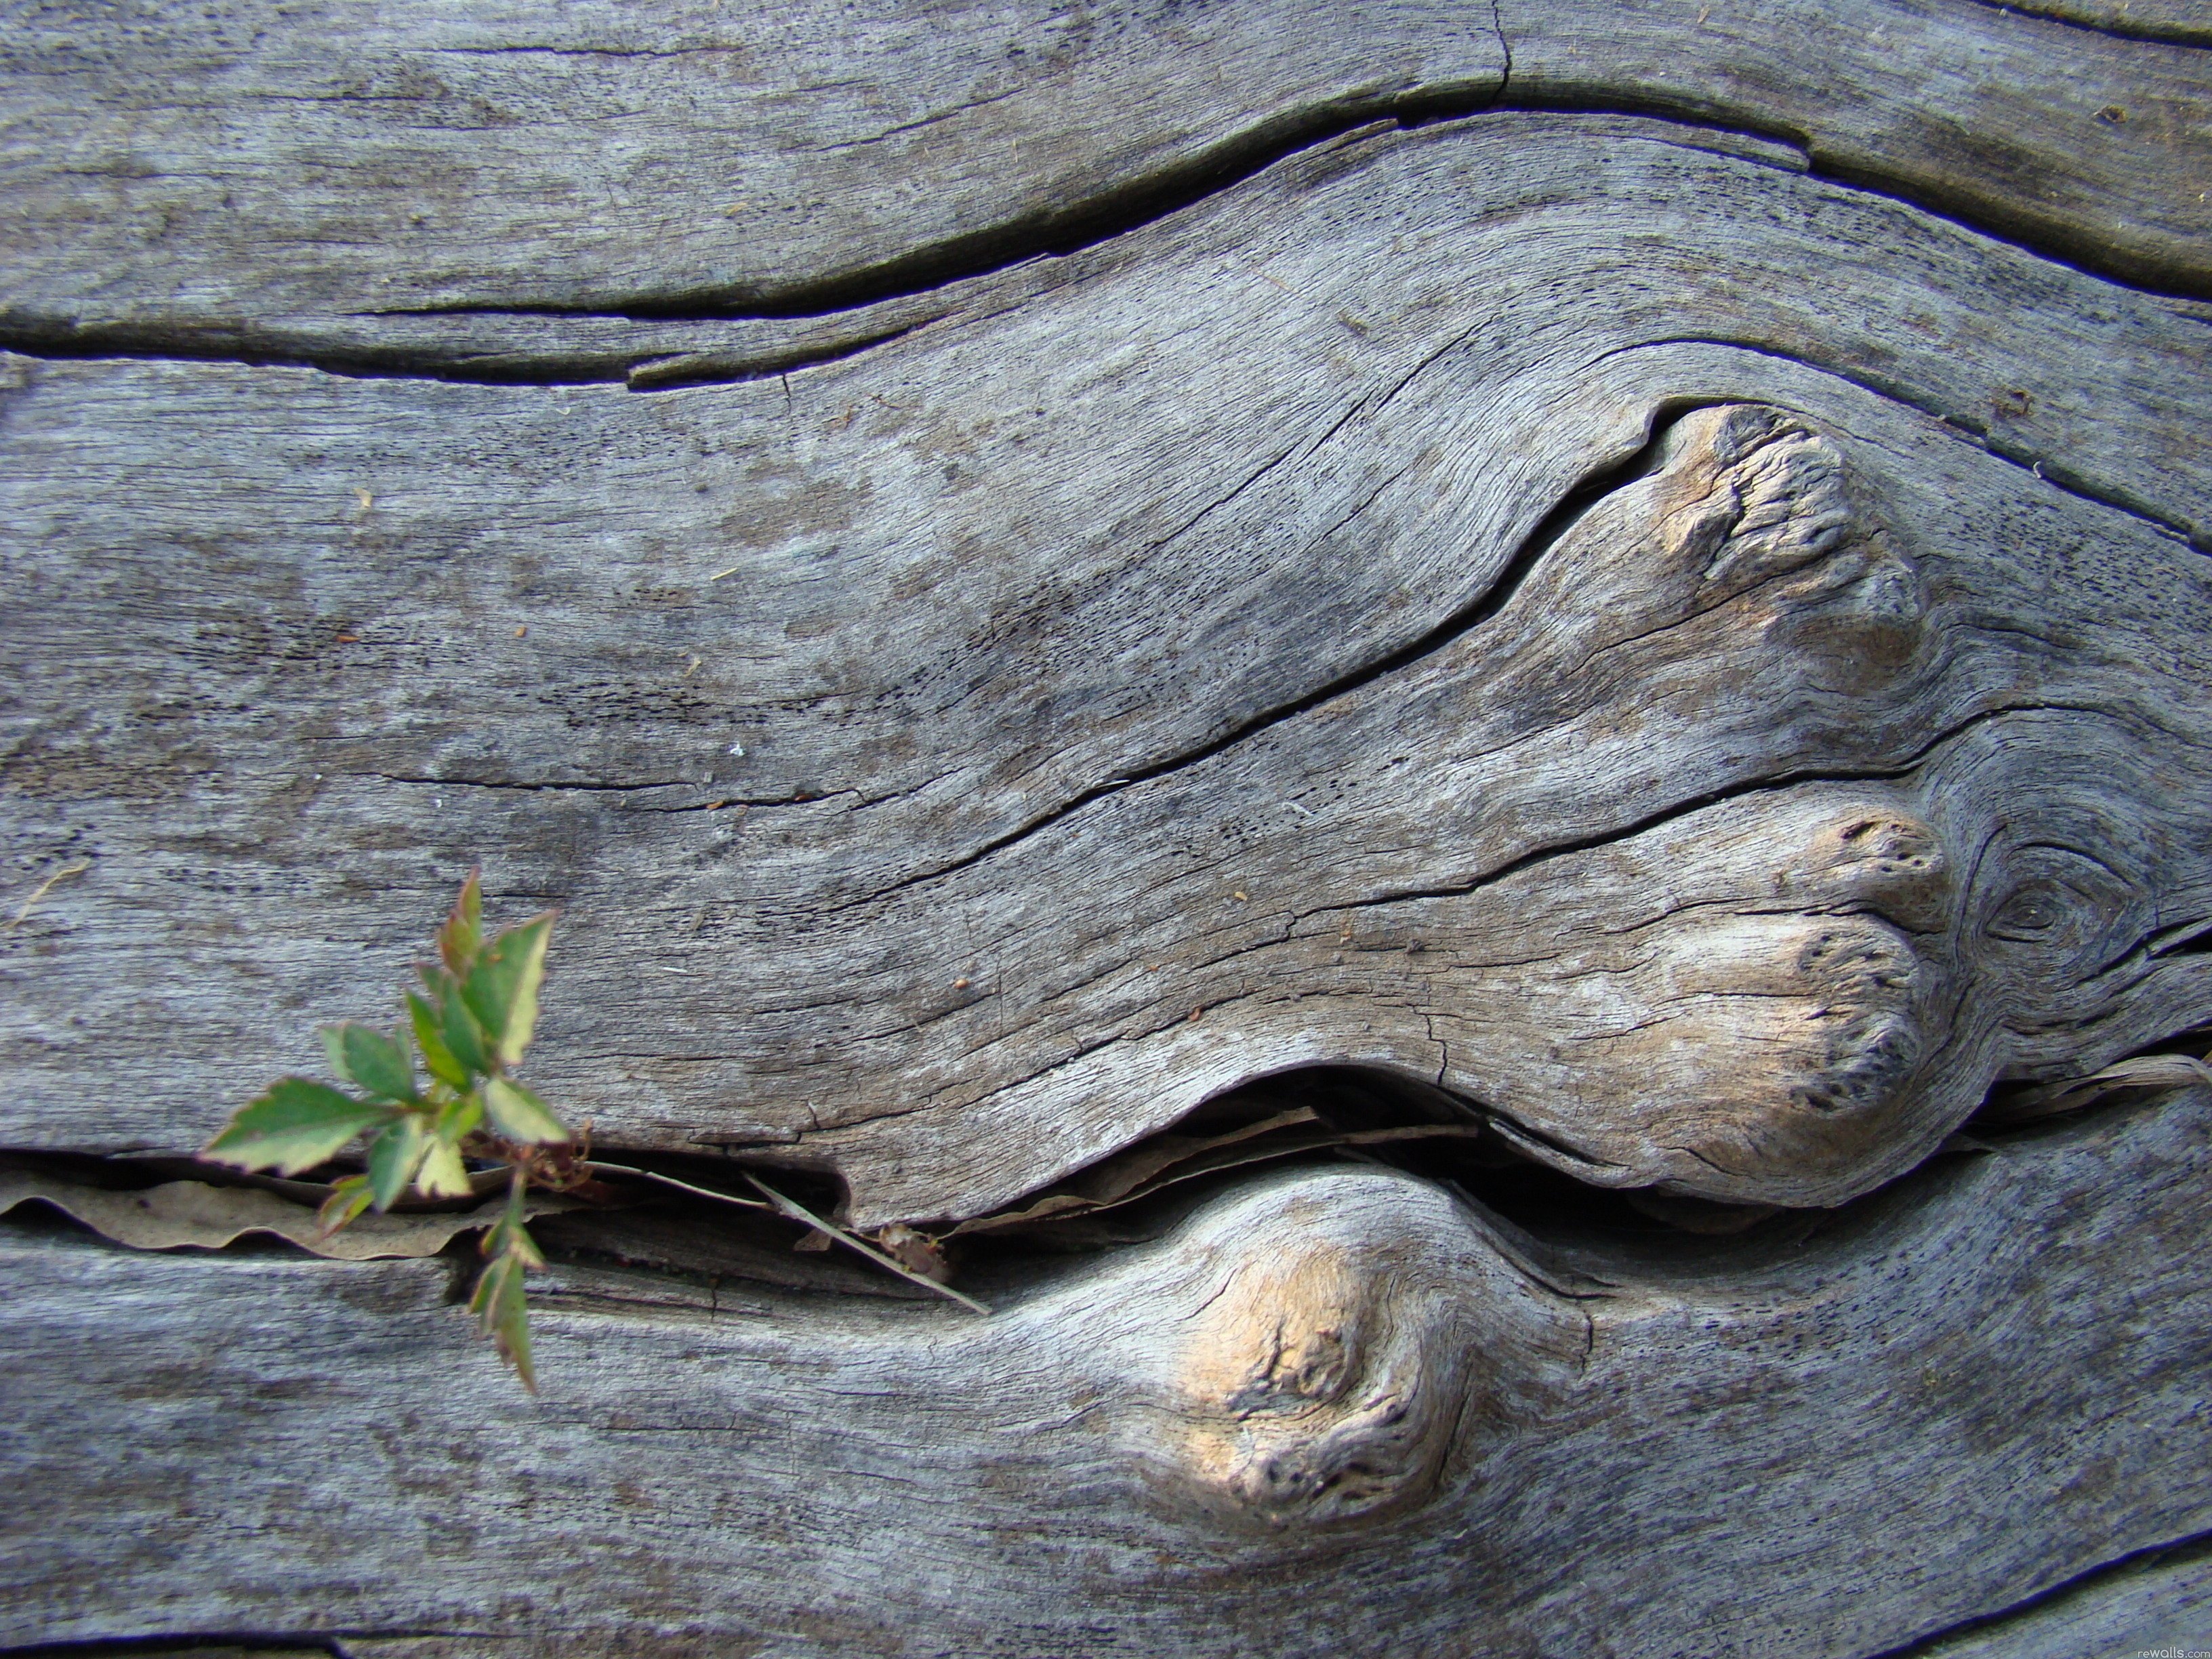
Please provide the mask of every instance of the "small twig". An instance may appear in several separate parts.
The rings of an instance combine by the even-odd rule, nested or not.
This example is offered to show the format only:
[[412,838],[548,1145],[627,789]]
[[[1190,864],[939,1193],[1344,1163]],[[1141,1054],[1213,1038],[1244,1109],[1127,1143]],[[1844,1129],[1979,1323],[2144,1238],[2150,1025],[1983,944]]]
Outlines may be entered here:
[[30,894],[9,925],[7,931],[13,932],[21,925],[35,905],[60,881],[69,877],[83,872],[91,867],[91,860],[85,859],[55,870]]
[[853,1235],[817,1217],[748,1171],[740,1171],[747,1181],[769,1200],[773,1206],[790,1218],[800,1221],[913,1283],[987,1315],[991,1311],[987,1305],[952,1288],[909,1269],[893,1258]]
[[776,1206],[757,1200],[750,1200],[703,1188],[647,1170],[594,1161],[582,1163],[581,1167],[594,1172],[632,1176],[738,1206],[757,1210],[770,1210]]

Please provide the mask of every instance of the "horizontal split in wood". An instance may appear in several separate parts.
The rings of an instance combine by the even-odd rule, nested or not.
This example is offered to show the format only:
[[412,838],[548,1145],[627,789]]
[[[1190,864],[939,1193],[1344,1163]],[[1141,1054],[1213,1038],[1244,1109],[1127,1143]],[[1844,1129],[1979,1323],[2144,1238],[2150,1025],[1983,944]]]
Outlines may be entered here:
[[[2201,1614],[2188,1607],[2172,1605],[2161,1585],[2148,1585],[2149,1597],[2130,1597],[2131,1581],[2170,1574],[2191,1577],[2201,1608],[2207,1565],[2212,1563],[2212,1531],[2204,1531],[2127,1553],[2078,1572],[2012,1605],[1964,1620],[1873,1656],[1880,1659],[2065,1659],[2096,1638],[2194,1644],[2201,1641]],[[2074,1626],[2076,1612],[2088,1614],[2078,1629],[2052,1629],[2055,1625]],[[2119,1604],[2107,1610],[2094,1604],[2107,1601]],[[2143,1631],[2145,1622],[2159,1627],[2154,1633]]]
[[311,1659],[311,1656],[330,1656],[331,1659],[345,1659],[345,1649],[328,1632],[307,1630],[290,1634],[220,1630],[177,1630],[155,1635],[0,1647],[0,1659],[245,1659],[245,1656],[263,1656],[263,1659]]
[[695,321],[742,319],[810,319],[856,310],[993,275],[1034,260],[1064,258],[1127,234],[1244,181],[1287,157],[1371,132],[1427,125],[1516,106],[1498,102],[1495,85],[1428,87],[1372,100],[1354,100],[1306,109],[1242,132],[1157,173],[1129,178],[1096,195],[1054,211],[908,251],[868,269],[740,297],[723,289],[674,294],[643,292],[578,304],[551,301],[526,305],[465,301],[377,313],[380,316],[541,316]]
[[[230,362],[255,367],[304,368],[347,378],[411,379],[488,386],[544,386],[623,384],[641,392],[769,379],[852,357],[900,339],[938,318],[933,314],[887,325],[872,318],[860,330],[793,325],[744,331],[766,339],[738,349],[684,338],[684,331],[643,325],[596,331],[635,338],[635,343],[563,346],[557,335],[585,331],[579,321],[535,331],[557,337],[543,343],[483,336],[453,344],[418,337],[421,329],[361,326],[352,339],[341,329],[310,325],[289,328],[246,324],[215,327],[180,319],[88,324],[68,318],[41,318],[15,311],[0,312],[0,350],[50,361],[160,361]],[[727,319],[711,335],[732,331]]]
[[2191,0],[2151,0],[2146,4],[2135,0],[1980,0],[1972,2],[2003,13],[2044,19],[2120,40],[2171,46],[2212,47],[2212,27]]
[[[112,320],[31,312],[19,306],[0,312],[0,349],[52,361],[154,360],[307,368],[345,377],[422,379],[465,384],[547,386],[619,383],[644,392],[769,379],[847,359],[988,304],[1020,305],[1035,284],[991,283],[1026,265],[1058,261],[1146,228],[1243,183],[1286,159],[1353,140],[1484,114],[1620,115],[1709,135],[1715,143],[1764,146],[1806,174],[1882,197],[2039,258],[2059,260],[2118,282],[2089,249],[2021,240],[1878,172],[1842,172],[1814,164],[1799,134],[1737,124],[1660,99],[1516,99],[1413,94],[1382,109],[1321,112],[1277,137],[1231,144],[1235,161],[1209,162],[1170,179],[1141,181],[1042,228],[993,234],[975,252],[963,244],[921,250],[876,270],[750,306],[647,296],[612,303],[510,306],[464,303],[289,322],[197,319],[184,313]],[[438,319],[509,319],[453,343],[418,336]],[[682,330],[713,331],[749,323],[760,341],[733,346],[681,339]],[[580,330],[617,336],[599,346],[561,338]],[[522,319],[538,319],[538,338],[509,337]],[[1979,434],[1986,424],[1956,410],[1946,417]],[[866,313],[838,328],[839,313]]]

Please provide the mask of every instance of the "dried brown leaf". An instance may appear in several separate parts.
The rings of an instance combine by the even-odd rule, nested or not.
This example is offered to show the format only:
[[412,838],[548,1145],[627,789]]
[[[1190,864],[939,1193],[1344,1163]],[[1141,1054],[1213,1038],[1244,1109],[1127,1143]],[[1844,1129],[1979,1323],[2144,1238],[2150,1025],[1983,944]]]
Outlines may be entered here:
[[2085,1078],[2045,1085],[2021,1092],[1991,1107],[1984,1115],[1984,1121],[2001,1124],[2027,1121],[2083,1108],[2109,1096],[2132,1090],[2184,1088],[2212,1082],[2212,1068],[2192,1056],[2178,1054],[2154,1054],[2123,1060]]
[[[138,1191],[104,1189],[66,1182],[40,1172],[0,1169],[0,1213],[29,1200],[42,1200],[117,1243],[138,1249],[220,1249],[248,1234],[272,1235],[323,1257],[347,1260],[423,1257],[434,1255],[459,1233],[491,1225],[504,1206],[504,1199],[469,1211],[362,1215],[333,1235],[324,1237],[315,1209],[250,1186],[216,1186],[196,1182],[173,1182]],[[532,1214],[574,1208],[574,1201],[549,1194],[531,1200]]]

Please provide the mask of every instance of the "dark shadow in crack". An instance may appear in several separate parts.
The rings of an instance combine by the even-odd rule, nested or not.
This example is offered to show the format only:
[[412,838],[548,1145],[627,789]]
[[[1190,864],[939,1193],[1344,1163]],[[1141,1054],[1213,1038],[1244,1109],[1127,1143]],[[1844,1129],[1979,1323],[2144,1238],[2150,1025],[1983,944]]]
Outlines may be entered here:
[[[913,1239],[916,1261],[986,1301],[1029,1293],[1063,1276],[1080,1259],[1163,1238],[1204,1205],[1261,1170],[1380,1164],[1445,1188],[1533,1256],[1604,1282],[1751,1282],[1809,1250],[1844,1254],[1941,1200],[1982,1158],[2092,1143],[2160,1109],[2172,1088],[2117,1088],[2065,1110],[2018,1121],[2014,1103],[2025,1085],[1999,1085],[1978,1115],[1911,1173],[1833,1209],[1735,1206],[1644,1190],[1595,1187],[1521,1153],[1485,1106],[1407,1074],[1370,1066],[1316,1065],[1253,1079],[1211,1098],[1176,1122],[1001,1210]],[[801,1294],[933,1302],[933,1292],[832,1246],[825,1236],[778,1216],[641,1183],[623,1183],[617,1201],[539,1217],[531,1225],[554,1267],[660,1281],[713,1299],[725,1285],[741,1284]],[[6,1162],[84,1187],[142,1188],[181,1177],[239,1185],[252,1178],[176,1161],[8,1152]],[[602,1151],[600,1155],[738,1199],[746,1194],[740,1156]],[[842,1209],[842,1184],[826,1172],[762,1166],[780,1190],[821,1216]],[[94,1231],[43,1204],[22,1204],[9,1214],[10,1230]],[[251,1234],[223,1248],[233,1253],[292,1253],[298,1246]],[[476,1235],[461,1233],[441,1253],[467,1267],[477,1264]],[[2199,1054],[2204,1038],[2188,1032],[2145,1052]],[[351,1168],[336,1164],[308,1176],[335,1178]]]

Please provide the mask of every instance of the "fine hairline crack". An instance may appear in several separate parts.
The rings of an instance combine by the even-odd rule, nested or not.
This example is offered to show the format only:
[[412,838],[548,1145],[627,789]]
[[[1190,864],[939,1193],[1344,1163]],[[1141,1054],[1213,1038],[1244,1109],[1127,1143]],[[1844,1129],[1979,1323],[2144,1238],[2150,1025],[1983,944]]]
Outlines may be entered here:
[[[626,795],[677,788],[711,793],[713,786],[688,779],[647,781],[627,783],[577,781],[487,780],[365,772],[333,775],[413,787],[515,793],[577,793]],[[641,806],[632,810],[672,813],[719,811],[726,808],[774,808],[815,805],[860,793],[855,788],[762,798],[721,796],[712,801],[678,806]]]
[[1668,426],[1695,408],[1710,406],[1709,400],[1685,400],[1657,404],[1649,414],[1638,443],[1626,453],[1608,456],[1593,467],[1524,538],[1516,551],[1474,596],[1415,638],[1298,696],[1252,714],[1211,738],[1166,757],[1125,770],[953,860],[832,907],[842,911],[877,902],[904,890],[939,880],[972,866],[1111,794],[1199,763],[1232,746],[1428,657],[1496,616],[1508,605],[1550,548],[1596,502],[1653,467]]
[[1631,821],[1533,848],[1492,869],[1457,882],[1396,890],[1299,912],[1297,919],[1423,900],[1464,896],[1496,884],[1528,868],[1565,856],[1627,840],[1715,805],[1753,796],[1816,785],[1895,781],[1911,776],[1936,751],[1977,727],[2014,716],[2045,713],[2080,714],[2093,719],[2117,719],[2114,711],[2090,705],[2033,702],[2002,704],[1960,719],[1933,736],[1905,758],[1892,764],[1857,768],[1797,769],[1764,775],[1701,793]]
[[[904,890],[935,882],[981,862],[1112,794],[1203,762],[1219,752],[1429,657],[1502,611],[1546,554],[1598,501],[1654,469],[1668,432],[1685,415],[1734,400],[1707,397],[1662,401],[1649,412],[1640,444],[1627,454],[1602,459],[1571,488],[1481,592],[1418,637],[1300,696],[1249,716],[1215,737],[1088,787],[956,859],[830,907],[834,913],[877,902]],[[1848,374],[1829,364],[1805,361],[1759,343],[1710,337],[1680,337],[1609,350],[1593,362],[1664,345],[1707,345],[1788,361],[1942,421],[1996,459],[2027,470],[2033,458],[1896,387]],[[2037,471],[2039,480],[2085,501],[2119,512],[2203,551],[2212,551],[2191,528],[2143,504],[2079,480]],[[1901,770],[1851,775],[1866,779],[1904,775],[1961,727],[1955,727],[1926,744]],[[1449,353],[1449,346],[1423,360],[1414,376]],[[1413,376],[1410,375],[1389,394],[1394,398]],[[1279,456],[1260,468],[1262,474],[1278,464]],[[1822,781],[1808,773],[1802,781]]]

